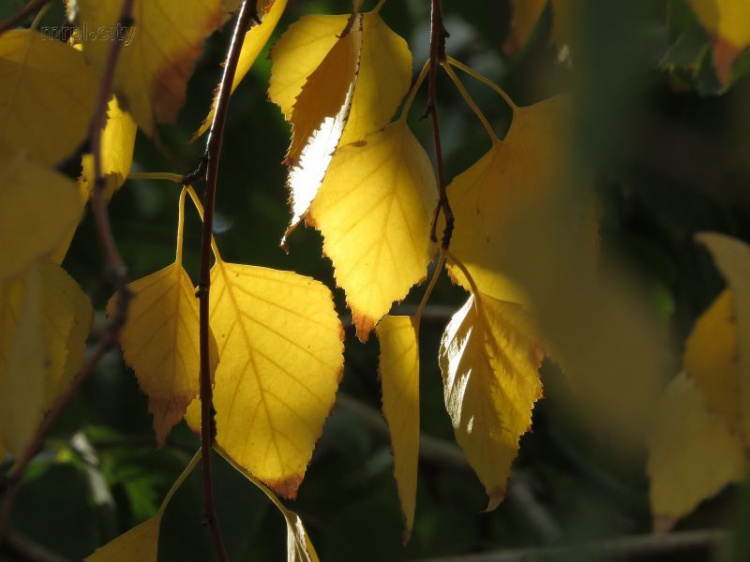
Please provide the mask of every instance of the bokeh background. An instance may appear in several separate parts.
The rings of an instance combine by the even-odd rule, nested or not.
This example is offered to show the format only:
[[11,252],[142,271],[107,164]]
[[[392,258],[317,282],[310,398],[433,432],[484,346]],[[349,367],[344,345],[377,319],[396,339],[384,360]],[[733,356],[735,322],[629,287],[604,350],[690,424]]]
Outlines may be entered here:
[[[527,43],[510,55],[506,51],[512,13],[508,0],[444,0],[449,53],[500,83],[520,106],[563,92],[573,94],[577,117],[570,150],[591,168],[602,208],[602,251],[622,261],[647,287],[648,302],[672,340],[676,367],[685,338],[697,317],[724,287],[709,257],[692,239],[696,232],[711,230],[750,240],[750,55],[739,58],[733,84],[724,92],[711,66],[710,39],[682,0],[595,0],[574,2],[569,49],[550,42],[554,14],[548,7]],[[623,451],[570,406],[570,384],[553,363],[542,366],[546,397],[535,408],[533,431],[523,437],[507,500],[493,513],[480,513],[487,502],[481,486],[454,444],[450,421],[444,409],[437,353],[442,328],[467,295],[443,277],[434,292],[421,333],[421,421],[423,438],[415,528],[409,545],[402,546],[402,518],[392,474],[393,462],[380,411],[376,338],[363,345],[347,330],[345,373],[339,395],[293,508],[302,518],[323,561],[391,561],[440,558],[478,552],[573,545],[583,541],[603,541],[651,532],[644,451]],[[80,560],[102,544],[153,515],[167,490],[197,449],[197,440],[183,424],[175,428],[163,450],[156,449],[145,398],[118,351],[109,354],[71,405],[28,474],[14,513],[14,528],[68,560]],[[288,256],[278,246],[288,220],[283,159],[290,132],[277,107],[267,101],[266,90],[272,64],[263,54],[232,99],[221,164],[215,236],[226,260],[297,271],[334,285],[330,260],[321,257],[321,238],[315,230],[301,227],[291,236]],[[179,187],[167,182],[129,181],[110,203],[113,229],[133,279],[167,266],[173,259]],[[217,457],[215,482],[220,520],[232,561],[282,560],[285,555],[284,519],[258,490]],[[208,110],[231,28],[211,36],[189,86],[187,103],[176,125],[160,127],[160,143],[138,136],[133,171],[188,173],[201,155],[204,143],[186,144]],[[162,524],[160,561],[212,560],[215,556],[207,529],[202,524],[202,489],[197,470],[172,500]],[[485,132],[445,76],[439,79],[438,107],[449,179],[469,166],[490,146]],[[92,222],[86,217],[63,264],[101,310],[110,294]],[[726,489],[678,524],[677,531],[747,528],[749,506],[743,488]],[[381,15],[411,45],[417,71],[427,58],[429,42],[429,1],[389,0]],[[743,532],[734,547],[714,555],[704,543],[685,549],[630,551],[619,560],[707,560],[714,556],[742,558]],[[467,78],[465,85],[501,135],[508,127],[511,111],[493,91]],[[292,0],[274,38],[301,15],[308,13],[345,13],[351,4],[344,0]],[[195,280],[200,240],[198,217],[189,209],[185,237],[185,264]],[[427,101],[421,92],[409,119],[420,140],[432,155],[429,121],[420,119]],[[63,8],[55,5],[43,24],[61,25]],[[2,0],[0,19],[10,16],[21,2]],[[406,311],[420,300],[420,287],[400,306]],[[552,559],[585,560],[584,554],[559,552]],[[339,312],[347,318],[342,290],[335,290]]]

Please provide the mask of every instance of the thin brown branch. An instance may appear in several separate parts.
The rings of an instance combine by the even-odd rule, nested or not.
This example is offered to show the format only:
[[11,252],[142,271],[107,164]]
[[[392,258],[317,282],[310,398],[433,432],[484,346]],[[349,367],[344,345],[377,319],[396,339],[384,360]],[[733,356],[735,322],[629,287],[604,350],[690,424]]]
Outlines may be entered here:
[[205,170],[206,189],[204,195],[204,214],[200,263],[199,285],[197,293],[200,303],[200,388],[201,410],[201,441],[205,512],[206,521],[211,529],[218,554],[222,561],[228,560],[215,510],[211,471],[211,452],[216,434],[210,359],[209,297],[210,293],[211,248],[218,174],[223,138],[231,91],[244,37],[253,22],[258,23],[257,0],[244,0],[237,18],[217,96],[216,109],[207,141],[205,153],[196,172],[189,177],[191,183]]
[[686,556],[690,554],[699,555],[699,559],[706,559],[729,535],[725,531],[707,530],[678,532],[665,535],[640,535],[624,537],[601,542],[582,544],[574,546],[502,550],[490,552],[429,559],[423,559],[419,562],[523,562],[541,560],[568,560],[585,559],[608,560],[636,560],[641,559],[660,560],[667,556],[675,557],[679,555]]
[[27,562],[66,562],[66,559],[49,550],[25,537],[17,534],[8,534],[0,550],[0,552],[4,552],[12,556],[14,560],[21,560]]
[[431,237],[433,242],[437,242],[437,228],[438,220],[441,210],[445,219],[445,225],[442,235],[441,245],[444,250],[448,250],[454,227],[454,216],[447,195],[438,115],[436,104],[436,81],[439,65],[445,61],[446,57],[445,43],[449,35],[444,26],[441,4],[440,0],[431,0],[430,69],[428,79],[428,104],[427,111],[430,115],[432,122],[438,183],[439,197],[432,224]]
[[53,0],[32,0],[32,1],[4,22],[0,23],[0,33],[13,29],[38,12],[47,4]]
[[[112,93],[115,70],[122,45],[122,41],[113,41],[110,47],[104,71],[101,79],[96,108],[92,118],[89,132],[90,146],[94,162],[95,186],[91,194],[91,206],[95,221],[97,233],[107,263],[107,267],[118,295],[116,311],[99,341],[94,352],[75,377],[64,393],[57,398],[50,411],[35,432],[29,444],[20,456],[9,478],[9,482],[0,511],[0,544],[2,544],[22,477],[49,431],[77,391],[93,371],[101,358],[116,342],[119,331],[126,319],[127,309],[131,296],[127,288],[127,272],[116,245],[110,226],[105,195],[105,183],[102,171],[101,141],[102,133],[107,117],[107,106]],[[124,26],[129,26],[132,22],[132,12],[134,0],[124,0],[120,16],[120,23]]]

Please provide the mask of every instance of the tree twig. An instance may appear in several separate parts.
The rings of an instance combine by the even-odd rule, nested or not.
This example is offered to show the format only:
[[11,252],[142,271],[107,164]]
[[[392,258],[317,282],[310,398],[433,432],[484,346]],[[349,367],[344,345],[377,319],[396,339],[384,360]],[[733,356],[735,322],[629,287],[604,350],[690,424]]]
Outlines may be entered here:
[[52,0],[32,0],[32,1],[7,20],[1,23],[0,24],[0,34],[14,28],[40,10]]
[[[91,194],[91,206],[97,233],[107,264],[108,272],[116,289],[118,297],[116,311],[99,341],[93,353],[80,370],[64,393],[57,398],[50,410],[32,437],[30,442],[17,460],[15,467],[9,477],[9,482],[0,511],[0,545],[2,543],[9,521],[12,508],[24,473],[51,428],[77,391],[93,371],[101,358],[116,342],[119,331],[126,319],[128,306],[131,296],[127,286],[127,270],[119,254],[111,229],[105,195],[105,181],[102,173],[101,146],[102,131],[107,120],[107,107],[111,96],[116,66],[123,43],[119,41],[112,41],[101,80],[95,112],[92,117],[89,131],[90,147],[94,162],[95,186]],[[132,25],[132,12],[134,0],[123,0],[119,23],[125,27]]]
[[431,232],[431,238],[433,242],[437,242],[437,228],[438,220],[441,210],[445,219],[445,225],[442,235],[441,245],[444,250],[448,250],[454,227],[454,216],[446,192],[446,185],[442,150],[438,115],[436,104],[436,80],[439,65],[445,61],[446,57],[445,43],[449,35],[444,26],[440,0],[431,0],[431,29],[428,86],[428,97],[427,112],[431,116],[435,149],[435,153],[438,182],[439,197],[433,220]]
[[231,86],[233,82],[244,37],[253,22],[258,23],[257,0],[243,0],[234,30],[217,96],[216,109],[207,141],[205,153],[196,171],[187,178],[191,184],[201,173],[205,171],[204,215],[202,235],[198,292],[200,319],[200,388],[201,410],[201,441],[205,513],[206,521],[211,529],[217,551],[222,562],[228,560],[215,510],[212,483],[210,455],[215,439],[215,410],[213,404],[213,391],[211,379],[209,309],[211,259],[211,246],[218,173],[224,131],[231,93]]
[[28,562],[66,562],[66,559],[48,550],[42,546],[37,544],[25,537],[15,533],[7,535],[0,551],[8,553],[16,559]]

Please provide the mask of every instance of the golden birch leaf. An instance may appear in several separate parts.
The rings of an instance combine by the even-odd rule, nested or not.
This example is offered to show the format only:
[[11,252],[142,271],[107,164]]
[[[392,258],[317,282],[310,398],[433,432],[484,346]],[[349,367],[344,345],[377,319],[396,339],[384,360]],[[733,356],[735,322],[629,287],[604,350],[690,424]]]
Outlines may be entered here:
[[135,561],[144,562],[157,562],[160,526],[165,511],[173,496],[197,465],[201,458],[199,450],[175,482],[169,491],[156,515],[126,532],[98,549],[84,560],[87,562],[131,562]]
[[300,517],[294,512],[288,509],[268,487],[249,473],[243,466],[239,465],[220,448],[219,451],[226,460],[269,498],[285,519],[287,530],[287,562],[320,562],[317,554]]
[[[409,88],[412,71],[412,57],[405,40],[393,32],[380,17],[376,10],[362,15],[362,47],[358,76],[352,100],[350,113],[340,143],[345,144],[357,141],[388,124]],[[269,90],[269,98],[280,107],[287,121],[291,120],[295,104],[309,76],[318,68],[337,41],[337,36],[347,23],[348,15],[325,16],[313,15],[303,17],[289,28],[272,49],[271,56],[273,64]]]
[[[253,25],[244,38],[231,90],[232,94],[250,70],[273,33],[287,5],[287,0],[259,0],[258,5],[258,12],[261,19],[260,25]],[[205,133],[210,127],[214,116],[217,99],[215,96],[209,113],[198,130],[193,136],[190,142],[194,141]],[[233,0],[232,11],[239,8],[241,1]]]
[[700,392],[693,381],[682,373],[672,381],[665,391],[660,403],[649,443],[648,472],[650,479],[650,501],[656,531],[667,532],[677,520],[692,512],[701,501],[713,495],[729,483],[743,481],[747,461],[740,438],[731,433],[724,419],[706,409]]
[[0,92],[0,143],[27,152],[31,159],[47,166],[53,166],[73,154],[87,136],[89,123],[94,109],[98,85],[94,75],[80,52],[70,46],[31,30],[11,30],[0,35],[0,83],[4,84]]
[[400,501],[405,520],[404,543],[408,542],[413,526],[416,501],[420,425],[419,390],[419,351],[417,337],[417,329],[413,317],[401,316],[386,316],[375,330],[380,344],[380,375],[382,390],[383,412],[388,423],[391,436],[391,447],[395,462],[394,471]]
[[336,283],[344,289],[359,339],[365,341],[377,322],[388,312],[394,301],[403,300],[413,285],[424,279],[434,247],[430,240],[430,224],[437,200],[437,190],[433,170],[427,155],[404,121],[400,120],[381,131],[368,136],[362,142],[342,147],[337,151],[318,194],[310,208],[311,220],[324,236],[324,253],[334,262]]
[[25,158],[24,154],[3,148],[0,143],[0,226],[0,244],[3,248],[3,258],[0,262],[0,281],[18,274],[39,258],[55,251],[66,234],[77,224],[82,211],[81,199],[74,182],[55,172],[41,167]]
[[731,237],[715,233],[702,233],[697,236],[697,240],[707,247],[714,259],[718,268],[726,280],[732,293],[737,339],[736,359],[738,364],[739,408],[742,414],[741,427],[746,443],[750,443],[750,247],[744,242]]
[[[544,228],[554,229],[555,225],[548,225],[541,219],[551,203],[564,194],[565,182],[563,137],[559,121],[564,118],[567,106],[565,100],[557,97],[517,110],[505,139],[494,143],[491,149],[476,163],[453,180],[447,189],[455,217],[455,227],[450,250],[466,266],[481,292],[501,300],[525,303],[529,300],[525,290],[507,276],[508,264],[528,257],[519,255],[518,243],[533,239],[544,239]],[[585,243],[581,251],[594,266],[598,249],[598,212],[593,198],[587,198],[566,220],[566,228],[577,231]],[[456,266],[448,266],[451,274],[467,291],[472,288]]]
[[[125,360],[134,369],[140,388],[149,398],[149,410],[153,416],[153,424],[159,446],[163,446],[165,439],[171,428],[183,418],[188,406],[199,394],[200,353],[199,348],[199,305],[192,282],[179,261],[162,270],[138,280],[128,285],[134,296],[129,308],[128,319],[120,334],[120,342]],[[215,342],[212,337],[211,344],[212,373],[216,368],[218,357]],[[116,295],[108,303],[107,311],[109,316],[113,315],[116,305]]]
[[[74,280],[58,265],[48,260],[42,260],[31,267],[24,276],[0,284],[0,382],[4,399],[23,404],[28,416],[27,431],[19,431],[18,440],[8,449],[17,452],[25,443],[42,419],[44,412],[67,387],[83,362],[86,341],[94,314],[88,299]],[[37,372],[38,361],[42,361],[41,396],[36,395],[37,388],[33,384],[36,379],[27,375]],[[25,349],[30,351],[25,355],[18,355]]]
[[[132,163],[137,127],[135,122],[129,113],[121,108],[115,95],[108,103],[108,118],[102,134],[102,170],[106,183],[106,195],[108,199],[123,185],[130,171]],[[85,154],[82,163],[81,188],[87,196],[94,183],[93,156],[89,154]]]
[[[316,280],[289,272],[224,262],[218,259],[211,273],[210,324],[218,344],[219,362],[215,377],[214,404],[216,411],[217,443],[233,461],[284,497],[295,498],[325,420],[333,406],[343,367],[343,329],[334,309],[330,290]],[[195,431],[200,427],[200,405],[197,399],[188,410],[188,422]]]
[[727,288],[697,320],[691,334],[687,339],[684,360],[684,369],[687,375],[694,380],[704,399],[708,410],[723,417],[733,432],[741,433],[742,413],[740,407],[740,395],[737,327],[732,292]]
[[[134,26],[124,29],[117,27],[122,6],[120,0],[77,0],[79,25],[95,35],[97,40],[83,40],[83,53],[99,75],[104,72],[111,41],[120,39],[123,43],[115,74],[114,89],[123,107],[131,113],[134,119],[147,135],[152,136],[156,133],[156,123],[173,123],[185,101],[187,84],[206,37],[221,25],[223,17],[222,0],[195,0],[187,10],[182,0],[135,0],[133,12]],[[99,32],[109,34],[108,41],[98,36]]]
[[530,429],[533,405],[542,395],[542,386],[538,371],[543,356],[530,318],[520,305],[495,299],[486,295],[471,295],[467,303],[453,317],[442,338],[439,357],[443,380],[445,404],[452,421],[457,441],[464,451],[470,464],[478,475],[489,497],[488,511],[495,509],[504,499],[511,467],[519,449],[519,438]]
[[750,45],[750,3],[743,0],[689,0],[690,5],[697,17],[706,30],[712,35],[714,43],[714,62],[717,74],[723,84],[728,85],[731,80],[734,63],[742,51]]

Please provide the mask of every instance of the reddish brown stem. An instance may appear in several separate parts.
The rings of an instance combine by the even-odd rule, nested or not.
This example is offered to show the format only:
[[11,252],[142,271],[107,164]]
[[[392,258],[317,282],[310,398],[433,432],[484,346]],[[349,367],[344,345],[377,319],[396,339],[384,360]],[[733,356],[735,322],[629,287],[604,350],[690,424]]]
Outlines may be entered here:
[[32,0],[32,1],[4,22],[0,23],[0,34],[16,27],[34,14],[38,12],[47,4],[52,0]]
[[[96,108],[92,118],[89,131],[90,147],[94,162],[95,186],[91,194],[91,206],[96,226],[97,234],[118,296],[116,312],[109,322],[93,353],[78,373],[64,393],[57,398],[50,411],[35,432],[29,444],[20,456],[9,478],[9,482],[0,512],[0,541],[1,543],[8,525],[13,504],[18,491],[21,479],[37,451],[41,447],[46,436],[76,392],[90,375],[103,355],[116,343],[118,334],[126,319],[127,311],[131,295],[127,288],[127,272],[118,250],[111,230],[105,195],[105,182],[102,174],[101,145],[102,132],[107,119],[107,106],[112,93],[115,71],[122,45],[121,41],[113,41],[110,47],[104,71],[101,79]],[[134,0],[124,0],[120,17],[120,24],[127,26],[132,22],[132,12]]]
[[211,529],[217,551],[222,561],[228,560],[215,510],[211,471],[211,453],[216,433],[210,358],[209,298],[210,294],[211,246],[218,173],[224,131],[232,86],[245,34],[254,21],[258,24],[257,0],[244,0],[236,22],[217,96],[216,109],[207,141],[205,153],[197,172],[205,171],[206,186],[204,196],[204,211],[198,292],[200,317],[200,387],[201,409],[201,440],[205,513],[206,522]]
[[441,210],[445,219],[445,225],[442,235],[441,245],[444,250],[448,250],[454,227],[454,216],[447,196],[443,158],[438,116],[436,104],[436,80],[439,65],[446,59],[445,43],[449,35],[444,26],[440,0],[431,0],[431,27],[430,50],[430,68],[428,78],[428,112],[431,116],[435,149],[435,153],[438,182],[439,197],[432,224],[431,237],[433,242],[437,242],[437,228],[438,220]]

